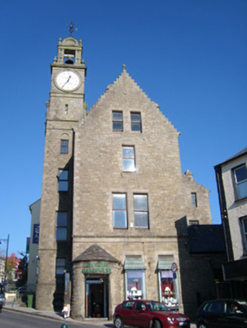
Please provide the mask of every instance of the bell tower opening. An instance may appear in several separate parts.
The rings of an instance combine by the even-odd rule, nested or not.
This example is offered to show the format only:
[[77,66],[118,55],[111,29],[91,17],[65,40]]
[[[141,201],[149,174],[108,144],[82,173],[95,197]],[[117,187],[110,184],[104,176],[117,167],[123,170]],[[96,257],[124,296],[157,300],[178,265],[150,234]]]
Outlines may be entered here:
[[64,64],[67,64],[74,65],[75,61],[75,50],[69,49],[65,49],[64,52]]

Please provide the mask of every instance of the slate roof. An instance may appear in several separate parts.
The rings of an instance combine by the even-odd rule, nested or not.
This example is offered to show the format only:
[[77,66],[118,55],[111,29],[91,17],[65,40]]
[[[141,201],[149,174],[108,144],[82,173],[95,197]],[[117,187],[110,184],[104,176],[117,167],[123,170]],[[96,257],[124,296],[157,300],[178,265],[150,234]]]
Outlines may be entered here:
[[225,243],[222,225],[192,225],[188,227],[189,244],[190,246],[190,252],[194,254],[204,254],[221,253],[225,253]]
[[114,257],[98,245],[97,244],[93,244],[83,252],[77,257],[74,260],[74,262],[89,261],[97,261],[114,262],[119,263],[119,261]]
[[223,164],[225,164],[229,162],[242,156],[243,155],[247,154],[247,147],[245,148],[239,152],[223,162],[216,165],[215,167],[220,166]]

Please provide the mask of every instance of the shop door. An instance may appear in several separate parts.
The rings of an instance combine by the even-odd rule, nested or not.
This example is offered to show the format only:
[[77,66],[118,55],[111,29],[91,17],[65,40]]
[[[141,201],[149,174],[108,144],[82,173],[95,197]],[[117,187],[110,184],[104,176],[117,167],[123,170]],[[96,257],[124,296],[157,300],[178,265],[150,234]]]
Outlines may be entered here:
[[98,278],[87,278],[86,281],[86,297],[85,304],[86,306],[85,313],[86,318],[107,318],[108,316],[108,278],[106,277],[102,277]]

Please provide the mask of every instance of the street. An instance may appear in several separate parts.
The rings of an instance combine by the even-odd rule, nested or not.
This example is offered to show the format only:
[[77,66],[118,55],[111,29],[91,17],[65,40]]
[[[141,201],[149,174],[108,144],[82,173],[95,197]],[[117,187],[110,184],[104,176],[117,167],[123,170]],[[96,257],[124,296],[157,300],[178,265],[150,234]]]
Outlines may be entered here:
[[[114,328],[113,324],[108,322],[87,322],[89,321],[78,322],[70,319],[66,320],[61,319],[61,320],[42,317],[43,316],[32,315],[22,312],[18,312],[10,311],[4,308],[0,314],[0,328],[45,328],[43,327],[50,328],[60,328],[65,323],[68,328],[76,328],[80,327],[85,328]],[[196,328],[196,325],[192,323],[190,328]]]
[[28,315],[28,314],[10,311],[3,309],[0,315],[0,328],[42,328],[46,327],[47,328],[59,328],[65,323],[70,328],[86,327],[91,328],[97,328],[102,327],[111,328],[114,326],[108,324],[110,323],[104,324],[103,321],[101,325],[98,324],[83,322],[60,320],[49,319],[32,315]]

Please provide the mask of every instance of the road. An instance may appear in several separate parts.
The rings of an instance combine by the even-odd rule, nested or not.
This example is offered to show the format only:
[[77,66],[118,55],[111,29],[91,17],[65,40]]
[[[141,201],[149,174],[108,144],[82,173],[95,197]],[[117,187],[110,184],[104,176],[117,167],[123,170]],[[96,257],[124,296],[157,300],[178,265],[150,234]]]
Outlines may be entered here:
[[[46,317],[32,315],[21,312],[16,312],[5,309],[4,308],[0,314],[0,328],[60,328],[65,323],[68,328],[79,328],[77,327],[86,328],[114,328],[113,324],[106,322],[108,323],[103,322],[99,323],[99,322],[95,323],[91,322],[78,322],[70,319],[66,320],[61,320],[45,318]],[[192,323],[190,328],[196,328],[196,325]]]
[[0,315],[0,328],[56,328],[60,328],[64,322],[70,328],[79,328],[77,327],[86,328],[100,328],[98,327],[112,328],[114,325],[106,324],[102,323],[102,325],[97,324],[95,325],[92,323],[69,321],[64,320],[64,321],[59,320],[51,319],[30,315],[23,313],[14,312],[3,309]]

